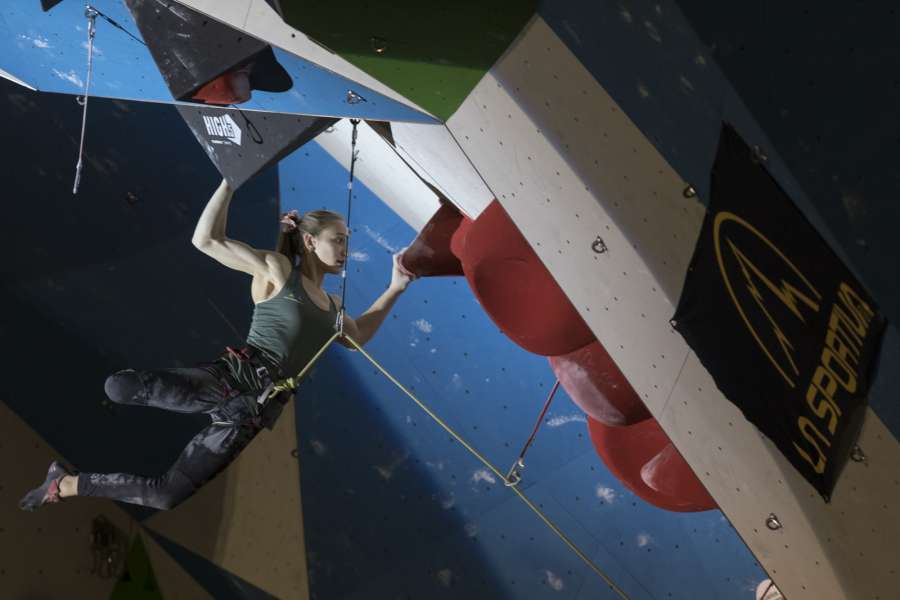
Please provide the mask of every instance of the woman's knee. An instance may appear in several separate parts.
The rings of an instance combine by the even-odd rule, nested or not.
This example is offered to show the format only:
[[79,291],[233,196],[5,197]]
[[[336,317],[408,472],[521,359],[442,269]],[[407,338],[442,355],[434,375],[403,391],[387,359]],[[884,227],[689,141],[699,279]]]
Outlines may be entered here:
[[163,476],[164,483],[159,490],[158,497],[155,503],[157,508],[161,510],[170,510],[176,507],[189,498],[194,495],[197,489],[191,480],[177,470],[173,469]]
[[135,403],[144,393],[144,386],[136,371],[132,369],[125,369],[117,372],[111,375],[106,379],[104,387],[106,394],[111,401],[116,403],[125,404]]

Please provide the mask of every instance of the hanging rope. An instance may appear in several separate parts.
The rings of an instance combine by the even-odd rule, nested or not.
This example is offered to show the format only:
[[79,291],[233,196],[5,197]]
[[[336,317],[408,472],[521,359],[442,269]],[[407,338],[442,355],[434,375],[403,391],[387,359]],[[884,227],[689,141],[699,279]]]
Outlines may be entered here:
[[[351,157],[349,173],[348,189],[347,216],[346,223],[349,235],[351,223],[353,190],[355,163],[357,159],[358,153],[356,149],[359,119],[349,119],[352,126],[351,151]],[[342,280],[341,306],[335,327],[341,337],[344,333],[344,320],[347,282],[347,270],[345,261],[341,276]],[[347,254],[349,260],[349,248],[350,238],[348,235],[348,250]]]
[[[370,355],[350,336],[344,335],[344,337],[384,375],[412,400],[427,414],[480,461],[508,487],[571,549],[624,600],[630,600],[628,595],[566,536],[553,521],[530,500],[492,464],[413,394]],[[297,376],[285,379],[276,383],[271,394],[296,389],[305,374],[333,342],[342,334],[336,331]],[[558,386],[558,380],[539,420],[539,425]],[[520,455],[521,459],[536,434],[535,430]]]
[[[506,483],[506,478],[500,473],[496,467],[485,458],[405,387],[371,356],[350,336],[343,336],[381,372],[435,421],[485,465],[492,472]],[[629,596],[607,575],[576,546],[547,516],[516,487],[508,486],[536,515],[568,546],[624,600],[629,600]]]
[[533,432],[523,447],[517,459],[513,464],[504,480],[505,485],[509,487],[517,485],[522,480],[518,469],[525,469],[524,459],[526,453],[533,442],[558,388],[560,384],[559,380],[557,379],[536,422]]
[[80,182],[83,164],[84,145],[86,133],[86,123],[88,107],[89,91],[92,73],[93,51],[93,44],[96,31],[96,18],[100,13],[88,4],[85,9],[85,15],[88,20],[88,66],[83,105],[83,113],[79,151],[74,184],[73,187],[73,195],[77,193]]

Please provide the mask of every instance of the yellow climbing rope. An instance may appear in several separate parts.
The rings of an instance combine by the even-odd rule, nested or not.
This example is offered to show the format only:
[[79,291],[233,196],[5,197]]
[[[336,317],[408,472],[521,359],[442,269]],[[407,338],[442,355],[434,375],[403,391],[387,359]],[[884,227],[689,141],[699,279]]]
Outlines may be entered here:
[[287,390],[293,391],[298,387],[303,377],[334,340],[341,335],[340,332],[335,332],[323,346],[312,358],[302,370],[295,376],[286,378],[275,383],[269,396],[270,397]]
[[[629,596],[573,543],[547,516],[516,487],[515,482],[509,480],[491,463],[423,403],[369,354],[349,335],[342,335],[347,340],[380,371],[434,420],[476,457],[492,472],[506,484],[544,523],[596,573],[606,582],[609,587],[625,600],[629,600]],[[285,379],[275,384],[274,390],[294,389],[308,370],[342,332],[338,331],[332,336],[297,376]]]

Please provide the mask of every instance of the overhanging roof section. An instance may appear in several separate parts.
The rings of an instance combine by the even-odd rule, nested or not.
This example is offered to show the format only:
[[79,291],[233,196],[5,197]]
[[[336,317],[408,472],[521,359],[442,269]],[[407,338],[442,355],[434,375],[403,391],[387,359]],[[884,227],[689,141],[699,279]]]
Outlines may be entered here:
[[[37,2],[7,3],[0,12],[0,68],[16,83],[26,82],[36,90],[78,95],[84,95],[88,68],[88,22],[82,2],[65,1],[44,13]],[[297,55],[298,48],[286,48],[273,44],[275,59],[290,75],[294,85],[286,92],[254,91],[250,100],[239,105],[241,110],[322,116],[362,118],[379,120],[436,123],[436,119],[370,77],[354,78],[355,73],[344,74]],[[91,4],[102,14],[96,18],[96,33],[93,45],[93,66],[89,93],[93,96],[174,104],[174,100],[126,6],[114,0],[96,0]],[[260,2],[282,26],[281,37],[285,43],[302,35],[288,27],[265,2]],[[173,2],[170,6],[162,2],[160,10],[188,10]],[[234,36],[247,35],[235,29]],[[350,92],[363,99],[357,102]]]

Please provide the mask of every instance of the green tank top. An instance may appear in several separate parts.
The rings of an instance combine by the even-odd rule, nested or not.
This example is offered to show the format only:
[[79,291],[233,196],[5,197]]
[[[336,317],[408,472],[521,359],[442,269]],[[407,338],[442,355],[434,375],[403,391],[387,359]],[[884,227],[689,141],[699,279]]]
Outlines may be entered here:
[[[263,360],[279,378],[296,376],[334,333],[337,316],[337,307],[329,294],[330,310],[323,310],[312,302],[302,284],[300,267],[295,266],[281,290],[271,299],[256,304],[253,313],[247,343],[259,349]],[[258,387],[258,379],[249,364],[229,355],[224,355],[225,360],[233,377],[241,384],[251,389]]]

